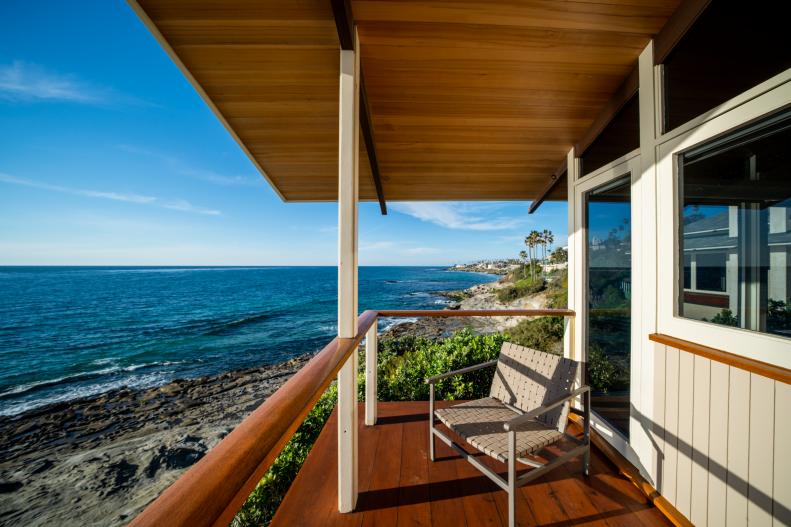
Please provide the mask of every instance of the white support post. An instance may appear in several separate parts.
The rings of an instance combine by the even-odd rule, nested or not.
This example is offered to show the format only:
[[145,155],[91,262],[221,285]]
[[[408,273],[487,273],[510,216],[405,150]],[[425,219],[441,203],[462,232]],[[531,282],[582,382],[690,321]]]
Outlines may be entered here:
[[[338,222],[339,238],[338,291],[338,334],[340,338],[353,338],[357,330],[357,308],[358,284],[357,277],[358,229],[358,154],[359,74],[359,56],[354,50],[340,50],[339,134],[339,183],[338,202],[339,218]],[[340,513],[351,512],[356,508],[358,489],[358,457],[357,380],[358,353],[356,349],[338,373],[338,505]]]
[[638,62],[639,76],[640,162],[639,177],[633,177],[632,191],[633,241],[633,260],[637,260],[633,270],[632,305],[632,352],[631,404],[640,414],[639,418],[632,412],[630,419],[630,443],[643,467],[648,467],[644,475],[659,488],[660,463],[663,456],[661,450],[663,441],[660,427],[651,423],[654,412],[654,394],[656,389],[654,379],[655,361],[665,361],[664,356],[656,354],[654,343],[648,340],[648,335],[656,331],[657,273],[657,210],[656,139],[662,128],[661,73],[654,64],[654,53],[653,42],[649,42],[641,54]]
[[579,163],[576,155],[575,148],[571,148],[567,154],[568,228],[568,260],[567,264],[568,282],[567,304],[569,309],[575,310],[576,314],[575,318],[568,318],[564,338],[564,356],[578,361],[586,360],[582,344],[584,313],[584,288],[585,282],[582,255],[585,233],[577,230],[577,217],[581,212],[581,205],[576,201],[575,192],[575,185],[579,176]]
[[378,360],[377,356],[378,352],[378,320],[376,320],[369,329],[366,336],[365,358],[366,364],[365,389],[365,424],[369,426],[375,425],[377,420],[377,376]]

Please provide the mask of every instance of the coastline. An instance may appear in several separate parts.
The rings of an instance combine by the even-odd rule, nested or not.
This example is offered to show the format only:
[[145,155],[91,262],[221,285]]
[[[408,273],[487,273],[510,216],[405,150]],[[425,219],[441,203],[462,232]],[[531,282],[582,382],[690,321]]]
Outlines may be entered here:
[[[525,317],[486,317],[484,318],[424,318],[393,325],[381,333],[380,339],[396,338],[407,335],[411,335],[433,339],[443,338],[463,329],[469,329],[475,333],[484,334],[502,332],[517,325]],[[456,310],[517,309],[541,309],[546,307],[548,299],[544,292],[518,298],[508,302],[501,301],[496,297],[497,290],[511,284],[503,275],[500,280],[476,285],[462,290],[442,292],[438,294],[450,300],[445,309]],[[464,271],[479,273],[479,270]]]
[[[65,523],[87,525],[124,525],[226,435],[313,356],[306,354],[281,363],[185,380],[178,380],[153,388],[137,390],[122,388],[101,395],[46,405],[12,416],[0,416],[0,493],[3,505],[0,511],[0,525]],[[488,319],[422,319],[415,321],[395,323],[382,332],[381,339],[395,338],[407,334],[431,338],[442,338],[464,328],[480,333],[500,332],[517,324],[521,319],[517,317],[499,317]],[[496,299],[496,290],[506,285],[502,279],[459,290],[438,293],[450,302],[445,309],[490,309],[522,307],[541,307],[542,298],[524,298],[505,304]],[[29,504],[40,502],[43,496],[48,503],[46,508],[31,508]]]
[[[310,359],[312,355],[303,355],[282,363],[187,380],[177,380],[159,387],[141,390],[119,389],[97,396],[48,405],[13,416],[0,418],[0,494],[2,498],[0,525],[124,525],[190,466],[204,455]],[[31,503],[42,503],[46,500],[47,507],[32,508]]]

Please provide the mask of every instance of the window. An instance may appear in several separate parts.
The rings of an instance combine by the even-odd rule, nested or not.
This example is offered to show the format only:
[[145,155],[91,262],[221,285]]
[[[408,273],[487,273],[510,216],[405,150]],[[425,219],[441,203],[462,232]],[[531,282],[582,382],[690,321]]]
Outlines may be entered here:
[[664,130],[669,131],[791,67],[791,54],[788,50],[788,19],[784,2],[751,4],[723,1],[710,2],[708,6],[663,62],[665,103]]
[[722,292],[726,292],[726,270],[727,254],[724,252],[709,252],[696,255],[696,284],[698,289],[707,291]]
[[588,308],[587,325],[587,381],[593,390],[591,402],[594,411],[625,436],[629,436],[629,397],[631,365],[631,194],[629,175],[588,192],[585,196],[586,207],[585,214],[587,237],[586,262],[588,288],[587,295]]
[[632,151],[639,148],[639,95],[635,94],[630,99],[586,150],[581,155],[582,175],[586,175]]
[[785,111],[755,124],[749,125],[679,155],[680,225],[680,259],[678,310],[680,316],[739,328],[791,337],[791,111]]

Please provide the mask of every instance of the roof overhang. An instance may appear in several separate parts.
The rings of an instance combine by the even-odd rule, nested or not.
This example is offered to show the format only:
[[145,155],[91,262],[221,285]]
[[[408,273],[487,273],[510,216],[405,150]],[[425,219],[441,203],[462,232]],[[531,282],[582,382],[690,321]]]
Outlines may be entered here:
[[[529,200],[538,198],[572,146],[581,139],[632,72],[641,51],[675,11],[678,0],[618,1],[607,3],[539,1],[520,3],[352,0],[351,9],[359,34],[362,67],[384,196],[389,200]],[[129,0],[134,9],[268,181],[285,201],[331,201],[337,199],[339,41],[331,0],[262,0]],[[361,142],[360,199],[378,199],[363,140]],[[565,199],[565,184],[554,186],[545,199]]]

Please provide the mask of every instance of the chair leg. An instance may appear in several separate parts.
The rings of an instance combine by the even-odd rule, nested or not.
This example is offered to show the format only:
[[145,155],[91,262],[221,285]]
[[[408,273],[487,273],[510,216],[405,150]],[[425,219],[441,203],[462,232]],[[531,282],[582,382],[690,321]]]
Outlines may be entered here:
[[434,386],[432,383],[430,386],[430,394],[429,417],[429,445],[430,459],[432,462],[435,461],[435,449],[434,420],[434,399],[435,397]]
[[508,433],[509,452],[508,463],[508,517],[509,527],[515,527],[516,523],[515,517],[516,485],[516,438],[514,430]]

